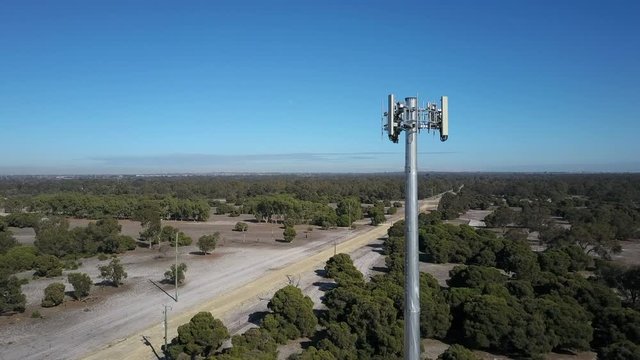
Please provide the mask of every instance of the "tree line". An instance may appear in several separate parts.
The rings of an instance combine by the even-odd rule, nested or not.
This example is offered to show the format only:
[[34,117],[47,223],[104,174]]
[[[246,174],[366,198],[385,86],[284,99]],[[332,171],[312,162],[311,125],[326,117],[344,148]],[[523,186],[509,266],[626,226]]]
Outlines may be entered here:
[[[162,196],[174,197],[178,199],[207,199],[211,201],[218,199],[225,199],[231,203],[242,202],[246,199],[262,195],[289,194],[300,200],[322,203],[336,202],[342,197],[358,197],[362,203],[372,203],[376,201],[400,199],[404,197],[404,174],[395,174],[354,174],[332,175],[328,174],[306,175],[257,175],[235,176],[169,176],[148,177],[126,176],[78,177],[61,179],[53,177],[27,176],[0,176],[0,196],[10,199],[4,206],[13,208],[13,200],[19,201],[21,196],[30,197],[42,194],[76,193],[101,196],[112,195]],[[450,189],[460,185],[460,176],[453,174],[421,174],[420,177],[426,181],[419,181],[419,196],[424,198]]]

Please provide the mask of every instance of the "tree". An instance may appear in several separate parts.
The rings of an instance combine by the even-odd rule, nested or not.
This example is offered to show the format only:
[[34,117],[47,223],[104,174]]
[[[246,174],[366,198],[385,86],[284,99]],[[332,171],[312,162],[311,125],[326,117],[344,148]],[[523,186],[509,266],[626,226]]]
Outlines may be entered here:
[[[180,230],[178,233],[178,240],[177,242],[179,247],[182,246],[187,246],[191,245],[193,241],[192,241],[191,237],[190,237]],[[173,240],[169,242],[170,247],[175,247],[175,234]]]
[[304,295],[300,289],[291,285],[289,285],[277,291],[269,302],[267,307],[273,312],[267,315],[263,321],[263,327],[269,331],[277,340],[294,339],[303,336],[307,337],[312,335],[318,322],[313,310],[313,302],[309,297]]
[[364,279],[362,273],[353,265],[353,261],[348,254],[341,253],[331,257],[326,263],[325,268],[325,276],[334,279],[339,284],[349,284],[364,285]]
[[124,270],[123,266],[118,258],[113,258],[108,265],[100,266],[98,268],[100,272],[100,278],[104,279],[110,282],[113,286],[117,287],[121,284],[123,279],[126,279],[128,275]]
[[505,206],[500,206],[502,207],[497,208],[494,212],[487,216],[484,220],[487,226],[492,227],[501,227],[503,228],[515,221],[515,213],[510,208]]
[[62,275],[63,265],[58,258],[52,255],[44,255],[37,258],[35,262],[35,266],[36,270],[33,276],[44,277],[53,277]]
[[594,253],[605,259],[610,259],[611,255],[621,251],[621,247],[619,242],[615,237],[615,230],[608,223],[596,222],[598,223],[580,224],[573,225],[569,233],[569,240],[579,245],[587,254]]
[[336,214],[338,217],[338,226],[348,227],[351,226],[354,221],[360,219],[363,217],[361,204],[359,199],[355,197],[342,198],[338,203],[336,210]]
[[26,298],[21,289],[21,281],[16,277],[0,272],[0,315],[9,312],[24,312],[26,303]]
[[571,260],[570,256],[560,249],[556,248],[549,248],[543,252],[538,254],[538,261],[540,265],[540,269],[543,271],[548,271],[558,275],[566,274],[569,270],[571,266]]
[[497,265],[499,268],[509,272],[515,273],[515,276],[520,279],[532,279],[540,271],[537,256],[531,249],[528,243],[521,241],[514,241],[512,242],[506,242],[502,250],[497,254],[496,259]]
[[171,359],[179,359],[180,354],[184,353],[190,356],[190,358],[206,357],[214,352],[230,337],[227,329],[219,319],[215,319],[210,312],[199,312],[191,318],[189,322],[178,327],[178,336],[172,339],[170,344],[165,349],[163,345],[163,350],[170,355]]
[[626,340],[614,343],[599,350],[599,358],[603,359],[612,360],[640,360],[640,345],[634,343]]
[[7,230],[0,230],[0,254],[6,253],[9,249],[18,245],[18,243],[11,232]]
[[220,237],[220,233],[218,232],[213,233],[215,234],[205,235],[204,235],[199,238],[197,243],[199,248],[205,255],[209,252],[215,249],[215,248]]
[[451,325],[451,320],[450,309],[444,295],[439,286],[436,279],[430,275],[425,273],[420,273],[420,327],[421,337],[430,338],[444,339]]
[[44,296],[41,302],[41,307],[53,307],[63,303],[65,295],[65,285],[62,283],[50,283],[44,290]]
[[635,344],[640,344],[640,312],[627,308],[607,308],[601,313],[594,317],[592,325],[594,329],[594,337],[592,345],[596,349],[608,346],[618,342],[629,341]]
[[[170,283],[175,283],[176,279],[176,267],[174,263],[164,274],[165,280]],[[180,263],[178,266],[177,271],[177,275],[178,283],[181,284],[184,282],[185,278],[185,274],[187,270],[187,265],[184,263]]]
[[233,230],[233,231],[244,232],[248,230],[248,224],[244,222],[237,222],[234,227]]
[[237,356],[248,353],[259,351],[259,352],[271,355],[274,360],[277,358],[277,344],[275,340],[268,331],[262,328],[251,328],[241,335],[236,335],[232,337],[232,341],[233,347],[230,353]]
[[481,360],[481,358],[477,356],[470,350],[461,345],[457,344],[453,344],[443,353],[436,360]]
[[447,281],[447,284],[451,287],[465,287],[482,289],[491,284],[505,285],[507,279],[499,270],[489,267],[471,265],[469,266],[455,266],[450,272],[450,277]]
[[285,243],[286,242],[292,242],[297,234],[296,233],[295,229],[292,227],[285,227],[285,229],[283,233]]
[[371,221],[371,225],[376,226],[385,222],[386,220],[384,208],[381,203],[377,203],[376,206],[369,208],[368,212],[368,216],[369,216]]
[[636,265],[629,268],[621,275],[620,280],[620,288],[625,297],[630,304],[634,307],[640,304],[640,265]]
[[23,245],[21,246],[17,246],[12,248],[3,256],[4,260],[1,265],[3,265],[10,269],[10,272],[15,272],[32,269],[35,265],[36,261],[38,258],[37,254],[38,252],[36,248],[32,246]]
[[513,353],[527,356],[538,355],[548,352],[552,348],[546,333],[545,324],[541,316],[526,312],[515,300],[489,295],[472,296],[463,306],[463,331],[465,344],[474,347],[497,350],[506,353]]
[[319,341],[318,346],[319,349],[326,350],[333,354],[337,359],[350,360],[358,360],[358,355],[356,347],[357,335],[353,334],[348,324],[344,322],[329,322],[326,331],[326,338]]
[[144,241],[148,241],[150,246],[158,242],[158,238],[161,231],[161,211],[159,205],[155,202],[147,201],[142,204],[136,215],[136,217],[140,222],[143,229],[140,233],[140,239]]
[[163,226],[159,234],[160,242],[171,242],[169,243],[175,242],[176,235],[178,234],[179,230],[173,226],[167,225]]
[[38,224],[36,231],[36,239],[34,244],[42,254],[54,255],[60,258],[69,254],[73,254],[77,251],[75,242],[72,234],[69,230],[69,222],[63,218],[43,218]]
[[331,352],[324,350],[320,350],[312,346],[308,347],[310,348],[305,349],[302,353],[298,354],[294,354],[289,357],[288,360],[338,360]]
[[593,332],[590,322],[590,315],[573,299],[569,297],[551,296],[544,296],[534,300],[530,303],[529,312],[539,312],[542,316],[544,320],[546,329],[546,334],[550,341],[551,345],[554,349],[571,350],[576,350],[580,351],[589,349],[592,338]]
[[69,273],[68,276],[68,282],[73,286],[74,290],[74,297],[78,300],[85,297],[89,295],[90,290],[92,283],[91,279],[88,274],[84,273]]

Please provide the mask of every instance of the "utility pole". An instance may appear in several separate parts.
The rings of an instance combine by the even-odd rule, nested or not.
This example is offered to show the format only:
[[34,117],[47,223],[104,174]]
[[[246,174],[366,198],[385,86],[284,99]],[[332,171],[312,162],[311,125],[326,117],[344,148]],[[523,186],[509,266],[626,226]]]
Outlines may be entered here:
[[163,313],[164,317],[164,321],[163,325],[164,329],[164,350],[168,355],[168,337],[167,333],[168,325],[168,321],[167,317],[168,309],[172,309],[171,306],[164,304],[164,308]]
[[387,123],[385,127],[392,142],[397,143],[401,131],[406,132],[405,163],[405,283],[404,338],[404,354],[406,360],[420,360],[420,311],[419,288],[418,251],[418,235],[417,162],[417,134],[420,129],[439,129],[441,141],[446,141],[448,137],[448,98],[443,96],[441,100],[441,109],[437,109],[435,104],[430,103],[423,109],[419,109],[417,97],[406,97],[404,103],[394,101],[394,95],[390,94],[388,98],[388,110],[385,114],[387,118]]

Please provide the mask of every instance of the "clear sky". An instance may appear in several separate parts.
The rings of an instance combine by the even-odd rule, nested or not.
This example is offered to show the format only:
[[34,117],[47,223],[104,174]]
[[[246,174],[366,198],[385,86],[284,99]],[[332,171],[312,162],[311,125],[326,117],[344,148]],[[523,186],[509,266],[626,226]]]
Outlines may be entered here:
[[404,146],[381,138],[381,109],[389,92],[401,98],[418,94],[422,102],[450,96],[450,140],[442,143],[432,133],[419,135],[419,169],[428,171],[640,171],[640,1],[535,0],[431,1],[178,1],[64,1],[0,0],[0,174],[54,174],[195,172],[349,172],[404,171]]

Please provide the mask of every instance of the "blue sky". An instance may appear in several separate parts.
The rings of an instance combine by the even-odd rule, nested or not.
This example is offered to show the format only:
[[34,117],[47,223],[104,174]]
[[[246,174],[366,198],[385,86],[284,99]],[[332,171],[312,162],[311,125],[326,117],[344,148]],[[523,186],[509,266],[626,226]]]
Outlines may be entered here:
[[199,172],[351,172],[404,171],[404,145],[381,139],[380,122],[383,104],[389,91],[400,97],[419,95],[421,102],[450,96],[450,138],[442,144],[433,134],[422,133],[419,139],[419,169],[425,171],[640,171],[640,121],[640,2],[636,1],[395,1],[62,1],[1,1],[0,6],[0,174],[53,174]]

